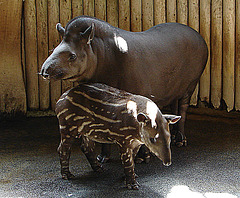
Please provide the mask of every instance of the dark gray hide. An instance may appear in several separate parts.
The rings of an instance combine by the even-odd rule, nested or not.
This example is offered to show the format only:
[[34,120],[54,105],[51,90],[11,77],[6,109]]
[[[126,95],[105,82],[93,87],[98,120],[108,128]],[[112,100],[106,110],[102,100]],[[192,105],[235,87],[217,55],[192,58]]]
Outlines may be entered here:
[[81,16],[71,20],[67,25],[65,30],[59,23],[57,29],[63,37],[62,41],[47,59],[42,66],[41,73],[45,78],[54,79],[66,79],[82,81],[99,82],[133,93],[142,95],[150,98],[160,106],[171,105],[174,114],[181,115],[182,119],[178,122],[178,127],[174,130],[181,133],[183,137],[179,139],[179,145],[186,144],[186,139],[184,133],[184,126],[187,108],[188,108],[191,96],[204,69],[208,58],[208,51],[206,43],[199,33],[187,26],[176,23],[166,23],[155,26],[144,32],[130,32],[114,27],[107,23],[98,19],[85,16]]

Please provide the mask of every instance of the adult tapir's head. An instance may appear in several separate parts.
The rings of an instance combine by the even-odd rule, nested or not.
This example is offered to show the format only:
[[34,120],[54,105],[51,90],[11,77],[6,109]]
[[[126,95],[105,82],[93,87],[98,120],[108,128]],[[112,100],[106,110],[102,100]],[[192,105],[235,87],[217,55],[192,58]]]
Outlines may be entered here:
[[95,31],[94,23],[90,23],[83,20],[80,21],[76,19],[74,19],[67,24],[66,29],[63,28],[59,22],[56,26],[58,31],[63,38],[62,42],[56,47],[51,55],[47,59],[43,64],[40,73],[43,77],[51,79],[67,79],[74,80],[78,79],[82,77],[81,81],[83,80],[91,78],[96,68],[97,62],[97,58],[93,51],[92,45],[92,41],[94,38],[94,29]]
[[146,107],[146,113],[139,113],[137,116],[137,120],[140,124],[140,132],[141,138],[145,145],[149,148],[151,152],[155,154],[158,158],[162,160],[164,165],[167,166],[171,165],[171,153],[170,144],[171,140],[170,135],[169,124],[174,124],[180,120],[181,116],[171,115],[162,114],[156,104],[150,101],[148,101]]

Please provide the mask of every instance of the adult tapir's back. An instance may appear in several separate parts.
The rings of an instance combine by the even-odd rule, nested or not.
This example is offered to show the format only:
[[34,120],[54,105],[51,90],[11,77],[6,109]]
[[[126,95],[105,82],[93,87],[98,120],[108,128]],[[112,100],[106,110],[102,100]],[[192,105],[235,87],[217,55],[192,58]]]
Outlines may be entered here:
[[168,23],[155,26],[145,32],[128,34],[123,32],[122,37],[128,42],[128,53],[122,55],[121,63],[123,69],[124,77],[121,81],[121,88],[129,91],[150,97],[154,96],[153,100],[163,106],[170,104],[173,100],[182,98],[192,93],[205,67],[208,55],[208,52],[206,44],[202,37],[193,29],[184,25],[176,23]]

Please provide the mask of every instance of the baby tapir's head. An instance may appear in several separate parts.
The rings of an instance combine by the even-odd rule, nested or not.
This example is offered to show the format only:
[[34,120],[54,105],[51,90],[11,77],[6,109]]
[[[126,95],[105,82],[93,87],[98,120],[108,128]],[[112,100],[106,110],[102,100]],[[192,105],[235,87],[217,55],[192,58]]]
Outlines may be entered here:
[[171,165],[171,152],[170,147],[171,137],[169,128],[169,124],[174,124],[180,120],[181,116],[171,115],[165,115],[161,113],[161,112],[155,103],[149,100],[144,105],[145,109],[141,107],[142,113],[140,110],[140,113],[136,103],[132,101],[129,101],[127,105],[128,110],[131,111],[139,123],[140,130],[139,131],[141,137],[141,141],[149,148],[151,152],[155,154],[158,158],[162,160],[164,165],[167,166]]

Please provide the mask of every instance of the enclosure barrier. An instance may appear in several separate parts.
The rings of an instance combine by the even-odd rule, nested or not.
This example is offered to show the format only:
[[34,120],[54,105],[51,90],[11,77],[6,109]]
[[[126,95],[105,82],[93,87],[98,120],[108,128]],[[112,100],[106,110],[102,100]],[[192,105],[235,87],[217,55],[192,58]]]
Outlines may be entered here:
[[73,83],[65,81],[50,82],[37,75],[40,69],[42,64],[51,52],[59,43],[61,39],[55,28],[56,23],[61,22],[64,27],[71,18],[81,15],[85,15],[94,16],[122,29],[134,31],[143,31],[148,29],[154,25],[165,22],[178,22],[191,26],[201,34],[207,42],[209,50],[209,58],[206,68],[194,93],[191,102],[192,105],[197,105],[200,101],[204,101],[209,106],[217,109],[225,107],[228,111],[235,110],[240,111],[240,0],[24,0],[6,0],[1,2],[0,7],[0,14],[1,18],[0,23],[0,46],[1,50],[0,65],[2,75],[0,79],[0,111],[5,112],[35,110],[42,110],[53,109],[58,98],[63,91],[73,86]]

